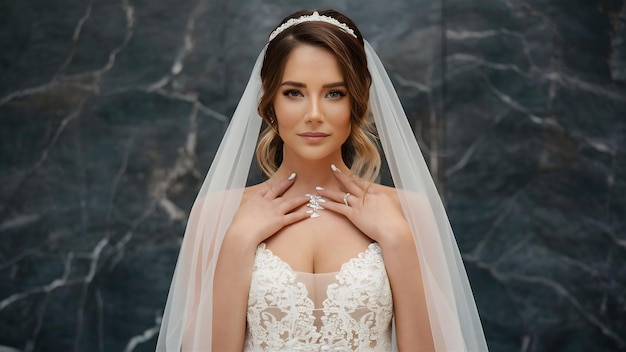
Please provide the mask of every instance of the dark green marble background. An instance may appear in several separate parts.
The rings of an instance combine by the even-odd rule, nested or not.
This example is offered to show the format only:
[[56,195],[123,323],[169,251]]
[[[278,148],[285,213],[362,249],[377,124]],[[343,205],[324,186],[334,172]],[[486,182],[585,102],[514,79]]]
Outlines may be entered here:
[[352,17],[387,65],[444,199],[468,270],[491,351],[626,351],[626,7],[623,0],[386,0],[314,1],[102,0],[22,0],[0,2],[0,351],[154,351],[159,323],[189,209],[267,35],[282,17],[297,9],[333,7]]

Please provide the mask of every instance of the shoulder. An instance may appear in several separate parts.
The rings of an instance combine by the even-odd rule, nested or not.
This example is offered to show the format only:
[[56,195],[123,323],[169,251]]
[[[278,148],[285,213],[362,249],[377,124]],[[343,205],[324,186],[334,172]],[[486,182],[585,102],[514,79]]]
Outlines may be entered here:
[[416,192],[383,185],[374,183],[373,182],[370,186],[370,191],[379,194],[384,194],[390,198],[398,207],[402,207],[401,203],[401,199],[414,204],[416,203],[424,205],[428,205],[430,203],[427,196]]
[[371,192],[379,194],[384,194],[386,195],[394,198],[398,198],[396,188],[383,185],[375,183],[371,183],[368,187]]
[[268,185],[267,181],[255,185],[249,186],[244,189],[244,195],[255,193],[263,190],[267,190],[269,186]]
[[384,195],[388,197],[392,200],[395,205],[401,208],[400,198],[398,192],[396,188],[383,185],[375,183],[371,183],[368,187],[368,191],[376,194],[380,194]]
[[252,195],[261,193],[267,191],[270,187],[268,181],[266,181],[261,183],[247,187],[243,190],[242,203],[246,202]]

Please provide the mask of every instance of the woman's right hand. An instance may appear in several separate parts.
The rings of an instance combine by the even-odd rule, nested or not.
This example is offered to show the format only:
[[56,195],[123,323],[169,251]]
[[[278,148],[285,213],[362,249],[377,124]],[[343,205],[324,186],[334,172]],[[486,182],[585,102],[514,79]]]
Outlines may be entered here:
[[255,247],[262,242],[286,226],[302,220],[310,216],[305,210],[293,211],[309,201],[309,197],[305,196],[283,197],[284,192],[291,187],[295,180],[295,172],[288,178],[279,182],[273,187],[265,187],[249,194],[245,194],[241,204],[234,217],[228,232],[228,236],[235,236],[239,237],[243,240],[253,240],[252,245]]

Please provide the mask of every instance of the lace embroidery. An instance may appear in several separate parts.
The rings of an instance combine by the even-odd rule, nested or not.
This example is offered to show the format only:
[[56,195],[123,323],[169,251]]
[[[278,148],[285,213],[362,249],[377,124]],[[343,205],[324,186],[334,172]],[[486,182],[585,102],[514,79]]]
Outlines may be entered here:
[[[369,351],[391,351],[391,320],[393,313],[391,292],[382,257],[382,252],[377,243],[370,244],[366,250],[343,265],[339,272],[330,274],[317,274],[297,273],[285,262],[275,255],[262,244],[257,248],[250,289],[248,303],[245,351],[344,351],[348,350]],[[299,279],[300,275],[313,277],[317,275],[331,275],[335,281],[325,288],[326,294],[316,307],[305,284]]]

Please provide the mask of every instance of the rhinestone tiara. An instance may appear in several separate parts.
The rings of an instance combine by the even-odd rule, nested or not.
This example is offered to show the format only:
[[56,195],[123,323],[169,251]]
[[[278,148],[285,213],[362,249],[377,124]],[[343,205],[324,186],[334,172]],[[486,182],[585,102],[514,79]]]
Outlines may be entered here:
[[332,24],[342,29],[342,30],[356,38],[357,36],[352,29],[345,24],[331,17],[323,15],[319,15],[317,11],[310,15],[304,15],[298,18],[292,18],[287,21],[277,28],[270,34],[268,42],[272,41],[275,37],[285,30],[295,25],[306,22],[323,22],[327,23]]

